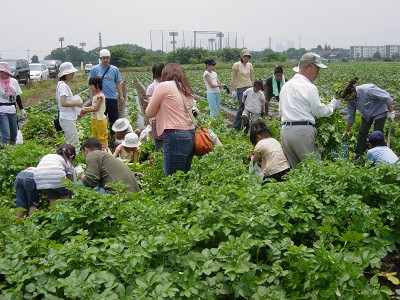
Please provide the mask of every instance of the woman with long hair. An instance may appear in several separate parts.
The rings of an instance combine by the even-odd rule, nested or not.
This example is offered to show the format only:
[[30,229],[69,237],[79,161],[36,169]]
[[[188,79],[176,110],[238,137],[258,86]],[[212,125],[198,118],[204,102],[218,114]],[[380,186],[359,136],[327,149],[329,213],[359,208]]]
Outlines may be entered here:
[[163,140],[163,169],[166,176],[170,175],[181,169],[185,174],[190,170],[194,153],[194,125],[184,104],[185,99],[189,109],[192,109],[194,102],[191,87],[184,71],[180,65],[174,63],[170,63],[165,65],[162,71],[160,82],[155,89],[146,109],[146,114],[149,118],[154,117],[157,119],[156,126],[158,136]]

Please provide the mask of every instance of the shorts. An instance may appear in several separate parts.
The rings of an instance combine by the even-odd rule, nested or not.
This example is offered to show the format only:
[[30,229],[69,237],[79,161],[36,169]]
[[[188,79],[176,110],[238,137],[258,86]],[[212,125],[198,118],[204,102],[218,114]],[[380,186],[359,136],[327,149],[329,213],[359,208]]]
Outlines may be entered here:
[[22,208],[29,209],[29,207],[34,206],[39,207],[39,193],[36,187],[36,184],[34,180],[34,175],[32,172],[22,171],[18,173],[15,181],[14,186],[16,190],[16,208]]
[[40,192],[42,192],[47,195],[48,198],[51,199],[59,199],[66,196],[70,196],[71,194],[71,193],[67,188],[63,187],[58,187],[60,188],[46,189],[41,189]]

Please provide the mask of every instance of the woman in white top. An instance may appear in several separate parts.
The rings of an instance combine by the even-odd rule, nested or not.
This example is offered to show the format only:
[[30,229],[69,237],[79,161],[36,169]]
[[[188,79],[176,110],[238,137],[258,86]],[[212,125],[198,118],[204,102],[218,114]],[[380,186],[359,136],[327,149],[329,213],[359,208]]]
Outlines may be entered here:
[[222,86],[218,79],[217,73],[214,71],[216,63],[214,59],[209,58],[204,61],[207,70],[203,73],[203,77],[207,91],[207,100],[209,104],[210,110],[210,117],[215,120],[219,114],[220,106],[220,98],[221,100],[220,87]]
[[61,64],[59,73],[57,77],[60,77],[56,90],[56,96],[60,117],[59,115],[60,124],[64,133],[65,137],[65,142],[68,144],[74,145],[75,147],[79,147],[79,138],[76,123],[77,117],[80,113],[83,103],[82,99],[78,96],[74,96],[68,84],[74,77],[74,73],[79,71],[73,67],[72,63],[66,62]]
[[0,126],[1,134],[2,138],[1,143],[6,144],[10,144],[15,145],[17,138],[17,127],[16,104],[18,104],[22,118],[26,118],[27,114],[23,108],[22,103],[20,96],[22,92],[19,85],[17,80],[11,77],[11,73],[9,65],[7,62],[0,62]]
[[34,179],[38,190],[44,193],[48,196],[51,206],[58,199],[69,199],[71,194],[69,190],[64,187],[63,179],[66,178],[72,181],[74,180],[75,174],[74,168],[71,162],[75,159],[76,151],[72,145],[66,144],[61,144],[57,150],[56,154],[48,154],[43,157],[42,158],[39,163],[34,174]]

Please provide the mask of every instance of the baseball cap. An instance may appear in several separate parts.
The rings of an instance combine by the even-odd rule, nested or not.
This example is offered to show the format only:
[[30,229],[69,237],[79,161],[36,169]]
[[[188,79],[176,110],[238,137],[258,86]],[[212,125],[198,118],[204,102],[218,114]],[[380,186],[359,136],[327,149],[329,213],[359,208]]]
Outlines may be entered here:
[[102,57],[110,57],[111,55],[110,56],[110,51],[106,49],[102,49],[101,51],[100,49],[100,53],[99,57],[101,58]]
[[299,65],[297,66],[292,69],[296,72],[299,72],[299,66],[301,64],[314,64],[320,68],[327,68],[327,66],[323,64],[322,63],[321,58],[318,54],[311,52],[309,52],[305,54],[300,58]]
[[384,141],[384,136],[382,132],[380,131],[373,131],[369,136],[368,142],[372,143],[376,142],[375,143]]

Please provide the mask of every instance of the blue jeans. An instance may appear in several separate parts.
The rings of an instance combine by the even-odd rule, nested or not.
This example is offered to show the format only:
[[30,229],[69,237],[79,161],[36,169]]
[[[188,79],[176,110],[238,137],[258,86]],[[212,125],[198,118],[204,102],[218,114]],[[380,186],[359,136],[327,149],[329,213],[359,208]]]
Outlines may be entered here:
[[16,113],[11,114],[7,113],[0,113],[0,128],[2,136],[2,143],[4,144],[8,144],[10,140],[15,142],[17,139],[17,133],[18,129]]
[[242,128],[242,115],[244,108],[242,101],[243,93],[250,87],[244,87],[242,88],[237,88],[236,90],[237,94],[238,106],[238,111],[235,118],[233,125],[233,127],[236,131],[240,131]]
[[220,108],[220,104],[221,94],[219,93],[207,93],[207,99],[210,109],[210,117],[215,120],[218,116]]
[[194,134],[195,130],[193,129],[191,130],[178,130],[175,132],[167,135],[163,140],[163,164],[164,174],[167,176],[172,174],[179,170],[180,170],[186,173],[190,170],[192,162],[193,157],[195,153],[194,148]]
[[34,175],[32,172],[22,171],[17,174],[14,186],[16,190],[16,208],[22,208],[29,209],[29,207],[34,206],[38,207],[39,203],[39,193],[36,187],[36,184],[34,180]]

